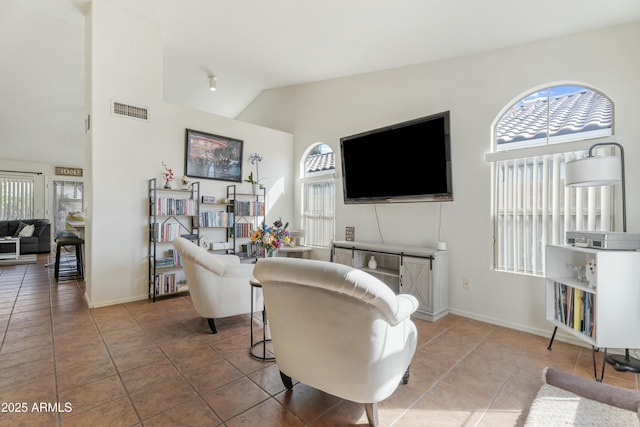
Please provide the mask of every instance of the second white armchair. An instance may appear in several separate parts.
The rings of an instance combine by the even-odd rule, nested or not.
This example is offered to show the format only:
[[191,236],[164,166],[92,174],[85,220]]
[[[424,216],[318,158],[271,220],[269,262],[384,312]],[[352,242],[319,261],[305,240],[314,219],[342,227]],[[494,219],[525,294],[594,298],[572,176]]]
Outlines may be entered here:
[[[173,245],[180,254],[193,305],[197,313],[207,320],[212,333],[217,333],[214,319],[249,313],[251,309],[251,287],[249,283],[253,273],[254,264],[242,264],[236,255],[217,255],[211,253],[182,237],[173,240]],[[262,306],[262,299],[258,292],[254,294],[254,306]]]

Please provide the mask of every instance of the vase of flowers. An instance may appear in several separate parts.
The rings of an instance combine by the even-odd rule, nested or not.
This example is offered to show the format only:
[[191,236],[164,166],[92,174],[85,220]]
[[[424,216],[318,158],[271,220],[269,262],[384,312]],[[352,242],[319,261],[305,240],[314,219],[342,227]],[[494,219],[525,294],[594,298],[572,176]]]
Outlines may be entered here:
[[164,182],[164,188],[169,189],[171,188],[171,183],[173,182],[174,178],[174,174],[171,168],[168,167],[163,160],[162,164],[164,171],[162,174]]
[[270,226],[268,226],[263,222],[260,228],[252,233],[251,237],[251,241],[263,249],[265,257],[273,257],[277,255],[277,250],[284,244],[288,244],[291,240],[288,228],[288,223],[283,225],[282,221],[279,219]]

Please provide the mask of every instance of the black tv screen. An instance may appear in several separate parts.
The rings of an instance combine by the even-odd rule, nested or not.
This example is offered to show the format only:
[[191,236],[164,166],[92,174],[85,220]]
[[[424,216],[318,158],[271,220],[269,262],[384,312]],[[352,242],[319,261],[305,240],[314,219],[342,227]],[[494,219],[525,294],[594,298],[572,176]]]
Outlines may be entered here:
[[392,202],[453,201],[451,173],[450,126],[449,111],[341,138],[341,150],[344,204]]

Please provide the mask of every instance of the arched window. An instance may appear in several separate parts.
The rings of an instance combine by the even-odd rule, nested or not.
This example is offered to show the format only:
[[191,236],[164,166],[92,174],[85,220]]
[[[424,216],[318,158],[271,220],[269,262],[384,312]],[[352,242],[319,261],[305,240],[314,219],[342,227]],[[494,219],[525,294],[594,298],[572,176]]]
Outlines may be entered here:
[[[542,275],[544,271],[544,249],[547,244],[563,244],[566,230],[613,230],[613,200],[611,187],[589,188],[569,188],[564,186],[564,165],[566,161],[583,157],[590,145],[603,139],[613,140],[614,107],[610,99],[603,94],[587,87],[565,85],[550,87],[531,93],[506,108],[506,112],[497,120],[494,129],[493,153],[486,156],[493,164],[493,212],[494,269],[527,274]],[[615,153],[606,151],[609,156]]]
[[327,144],[319,143],[310,148],[304,158],[302,166],[304,173],[302,188],[302,220],[306,245],[321,247],[329,247],[334,237],[335,231],[335,153]]

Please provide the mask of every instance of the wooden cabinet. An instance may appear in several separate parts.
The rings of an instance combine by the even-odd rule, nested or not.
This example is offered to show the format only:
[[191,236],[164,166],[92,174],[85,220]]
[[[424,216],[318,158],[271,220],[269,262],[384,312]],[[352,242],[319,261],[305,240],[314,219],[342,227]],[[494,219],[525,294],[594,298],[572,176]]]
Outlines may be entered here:
[[[371,274],[385,283],[396,293],[406,293],[415,296],[420,304],[415,316],[430,321],[434,321],[448,314],[448,252],[428,248],[408,247],[361,242],[339,241],[333,243],[330,261],[355,267]],[[370,264],[372,256],[375,261]]]

